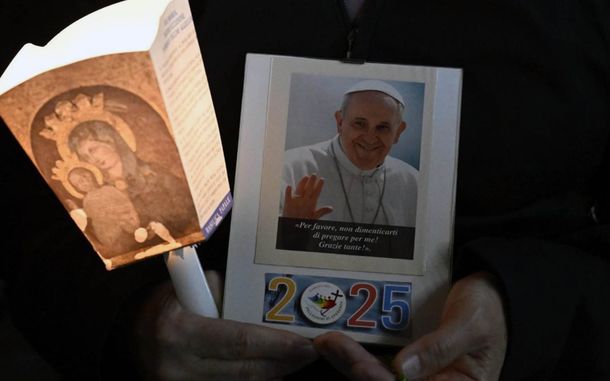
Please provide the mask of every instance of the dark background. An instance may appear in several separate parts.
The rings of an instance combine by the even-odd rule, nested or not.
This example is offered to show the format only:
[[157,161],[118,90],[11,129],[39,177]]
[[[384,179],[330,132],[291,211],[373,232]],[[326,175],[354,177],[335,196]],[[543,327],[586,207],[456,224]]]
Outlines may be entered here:
[[4,283],[0,278],[0,379],[7,381],[51,381],[60,380],[60,378],[54,370],[32,349],[12,323],[6,303],[4,292]]
[[[456,241],[461,244],[487,235],[536,233],[538,238],[572,231],[580,226],[580,198],[572,202],[570,191],[589,193],[588,181],[594,178],[607,143],[608,55],[608,0],[573,1],[483,0],[452,6],[450,1],[386,0],[404,11],[378,25],[377,33],[392,36],[396,24],[421,42],[413,45],[411,40],[376,40],[369,56],[388,62],[409,62],[413,64],[446,64],[465,68],[457,207],[460,230]],[[593,362],[607,370],[607,335],[608,319],[591,324],[586,315],[576,315],[574,332],[568,332],[579,289],[566,287],[568,278],[589,285],[588,272],[577,273],[579,261],[572,261],[573,251],[556,252],[558,246],[542,241],[517,241],[512,247],[502,239],[480,241],[469,253],[507,270],[507,276],[528,285],[542,273],[548,275],[536,290],[514,287],[514,327],[522,340],[513,340],[512,374],[524,374],[533,369],[542,373],[558,364],[554,379],[594,379],[583,376]],[[337,32],[311,25],[331,25],[330,20],[308,17],[309,8],[318,9],[331,0],[305,2],[276,0],[277,12],[255,14],[223,11],[220,18],[204,18],[209,25],[199,37],[208,50],[206,68],[211,70],[210,85],[218,90],[215,100],[221,125],[229,126],[224,138],[228,168],[235,168],[236,139],[228,134],[240,123],[235,92],[242,90],[240,82],[242,47],[258,52],[334,57],[344,40],[321,40],[322,32]],[[113,0],[0,1],[0,72],[26,41],[42,45],[73,21]],[[27,273],[52,278],[52,270],[39,257],[23,259],[23,269],[3,260],[12,254],[11,247],[0,246],[0,272],[13,279],[11,293],[27,307],[40,305],[50,312],[72,309],[72,298],[54,298],[53,292],[70,292],[71,281],[91,286],[82,274],[95,273],[99,266],[82,269],[79,251],[65,252],[71,278],[58,280],[58,287],[29,287]],[[0,298],[0,380],[53,380],[59,378],[34,354],[12,327],[4,298]],[[30,332],[59,340],[62,330],[46,331],[51,327],[67,327],[90,310],[84,309],[46,325],[43,313],[30,319],[22,315],[19,321],[30,320]],[[80,337],[74,332],[67,343],[90,344],[88,348],[64,348],[60,355],[66,368],[81,365],[101,335]],[[606,176],[610,161],[606,148],[606,166],[599,181],[597,200],[599,221],[608,221],[610,206],[610,178]],[[610,242],[600,229],[575,238],[587,250],[607,258]],[[215,13],[228,4],[221,1],[192,0],[190,6]],[[605,288],[585,294],[588,299],[599,298],[598,304],[591,302],[591,307],[608,307]],[[36,226],[36,222],[26,221],[3,210],[5,221],[16,226]],[[527,267],[519,267],[518,250],[524,255],[537,254]],[[73,246],[74,233],[68,239],[57,243],[54,251]],[[241,29],[229,25],[254,25],[253,33],[244,36]],[[34,180],[30,173],[23,175],[37,184],[37,193],[44,192],[42,179]],[[127,284],[120,273],[113,273],[108,282],[119,278],[117,284]],[[544,201],[517,213],[507,214],[540,199]],[[4,173],[0,173],[1,187],[12,187]],[[58,213],[58,208],[45,201],[46,213]],[[561,299],[531,297],[536,294],[557,297],[559,287]],[[433,13],[439,7],[446,7],[456,12]],[[23,168],[24,157],[12,158],[13,162]],[[105,311],[101,307],[89,306],[96,315]],[[565,354],[560,345],[569,333]],[[84,321],[91,333],[96,324]],[[279,18],[280,14],[304,16]],[[292,31],[284,36],[274,31]],[[50,194],[39,197],[48,201]]]
[[[2,73],[22,46],[28,42],[38,45],[45,45],[51,38],[65,27],[79,18],[97,9],[117,1],[105,0],[71,1],[69,12],[56,2],[18,1],[0,0],[0,73]],[[8,307],[4,280],[0,277],[0,380],[7,381],[53,381],[61,379],[51,366],[44,361],[27,342],[13,324]],[[0,179],[0,186],[11,186]],[[0,252],[2,256],[11,254],[6,252]],[[66,1],[60,2],[65,5]]]

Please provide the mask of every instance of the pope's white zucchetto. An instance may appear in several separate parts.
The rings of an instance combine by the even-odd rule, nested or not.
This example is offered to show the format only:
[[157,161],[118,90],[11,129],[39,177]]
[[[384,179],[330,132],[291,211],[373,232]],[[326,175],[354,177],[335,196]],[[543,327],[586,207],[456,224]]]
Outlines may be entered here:
[[378,91],[383,93],[393,98],[403,106],[403,108],[406,107],[405,103],[400,93],[391,85],[386,82],[378,80],[364,80],[357,83],[348,89],[344,94],[345,95],[358,92],[367,91]]

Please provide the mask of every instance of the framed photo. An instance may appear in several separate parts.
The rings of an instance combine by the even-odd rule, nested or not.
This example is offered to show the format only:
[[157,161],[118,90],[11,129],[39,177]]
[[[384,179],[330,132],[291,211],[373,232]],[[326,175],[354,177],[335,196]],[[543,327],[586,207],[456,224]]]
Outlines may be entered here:
[[[342,76],[337,73],[320,73],[320,66],[300,64],[279,64],[279,68],[273,72],[269,97],[269,109],[273,110],[268,121],[265,147],[278,145],[278,149],[265,149],[264,160],[269,169],[262,174],[262,194],[277,194],[277,199],[262,197],[258,236],[263,238],[257,241],[256,262],[260,263],[363,271],[373,268],[377,271],[421,274],[422,259],[415,257],[415,249],[418,184],[423,120],[431,115],[424,115],[426,79],[414,77],[407,81],[396,80],[397,75],[385,75],[382,69],[357,76]],[[362,169],[348,161],[341,144],[335,114],[341,110],[346,90],[365,81],[396,91],[404,105],[388,112],[386,123],[404,120],[406,127],[400,134],[391,132],[387,143],[366,131],[352,133],[344,145],[369,143],[380,151],[369,169]],[[303,176],[317,175],[325,180],[318,201],[319,205],[327,205],[334,210],[317,220],[287,217],[282,215],[286,186],[294,187]],[[352,110],[359,117],[366,117],[366,109]],[[368,101],[372,114],[382,111]],[[275,140],[284,135],[284,142]]]
[[461,70],[379,64],[356,65],[334,61],[248,54],[243,102],[224,314],[230,318],[264,324],[278,324],[312,337],[324,330],[344,330],[358,340],[365,342],[399,343],[426,329],[425,324],[436,321],[449,283],[453,221],[461,76]]

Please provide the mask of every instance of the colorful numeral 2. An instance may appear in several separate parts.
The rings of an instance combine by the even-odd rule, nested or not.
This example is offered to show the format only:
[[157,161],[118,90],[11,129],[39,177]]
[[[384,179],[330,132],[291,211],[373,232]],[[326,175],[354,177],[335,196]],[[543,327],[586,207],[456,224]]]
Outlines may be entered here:
[[293,279],[286,277],[274,277],[269,283],[268,290],[273,291],[278,291],[281,285],[287,289],[283,296],[265,315],[265,321],[278,322],[286,323],[293,322],[295,319],[294,315],[290,314],[282,314],[281,311],[295,296],[297,287],[296,283]]
[[347,320],[347,327],[370,328],[374,328],[377,326],[377,322],[372,320],[363,320],[362,316],[368,312],[377,300],[377,290],[375,286],[369,283],[355,283],[350,287],[349,296],[357,296],[362,291],[367,294],[364,302]]

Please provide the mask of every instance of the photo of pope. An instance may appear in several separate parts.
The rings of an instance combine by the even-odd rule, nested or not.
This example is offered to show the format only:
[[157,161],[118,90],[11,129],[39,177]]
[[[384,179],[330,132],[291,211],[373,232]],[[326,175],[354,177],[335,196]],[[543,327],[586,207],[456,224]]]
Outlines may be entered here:
[[377,80],[364,80],[357,83],[344,92],[342,103],[334,115],[337,133],[332,139],[311,145],[293,148],[285,151],[282,178],[282,191],[280,205],[280,216],[288,218],[322,220],[356,223],[415,227],[417,200],[417,188],[418,170],[405,162],[389,155],[392,146],[397,143],[407,127],[404,117],[406,106],[401,94],[389,83]]

